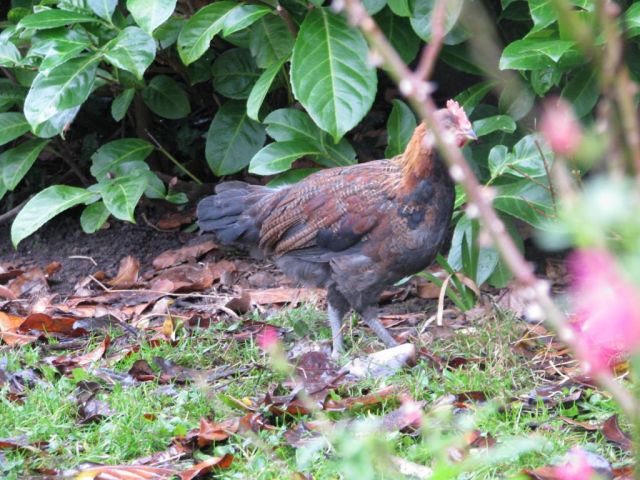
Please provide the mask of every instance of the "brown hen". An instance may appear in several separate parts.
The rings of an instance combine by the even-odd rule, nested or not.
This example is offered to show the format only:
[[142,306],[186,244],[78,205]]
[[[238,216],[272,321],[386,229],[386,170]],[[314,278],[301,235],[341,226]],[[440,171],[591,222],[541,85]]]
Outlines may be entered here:
[[[434,149],[425,124],[420,124],[416,129],[404,153],[389,160],[379,160],[357,165],[322,170],[291,186],[275,189],[235,181],[221,183],[216,188],[216,195],[202,199],[197,208],[198,224],[203,231],[213,231],[222,244],[240,243],[257,248],[271,258],[284,273],[302,282],[327,289],[328,313],[332,334],[334,356],[343,350],[341,326],[344,315],[352,308],[388,347],[397,343],[378,319],[377,301],[384,288],[429,266],[438,252],[446,236],[452,213],[454,200],[454,186],[445,166]],[[437,111],[438,121],[449,140],[460,146],[476,137],[462,108],[455,101],[448,101],[447,108]]]

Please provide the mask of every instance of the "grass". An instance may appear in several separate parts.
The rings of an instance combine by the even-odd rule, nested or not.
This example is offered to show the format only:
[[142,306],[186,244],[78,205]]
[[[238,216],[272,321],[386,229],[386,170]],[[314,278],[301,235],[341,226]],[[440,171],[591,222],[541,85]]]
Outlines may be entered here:
[[[394,432],[383,433],[371,419],[397,409],[397,399],[328,416],[335,420],[350,420],[348,428],[331,433],[331,448],[323,448],[323,444],[297,449],[287,446],[284,435],[299,419],[277,418],[275,430],[258,432],[257,436],[235,435],[206,453],[235,455],[231,468],[217,473],[218,478],[289,478],[300,469],[316,478],[398,478],[385,470],[385,459],[392,454],[423,465],[435,465],[438,472],[454,472],[441,478],[500,478],[518,475],[521,470],[557,462],[567,450],[576,444],[600,454],[615,464],[629,461],[623,452],[605,440],[601,433],[581,430],[564,423],[559,417],[602,420],[618,412],[616,405],[602,394],[585,389],[582,400],[570,405],[550,407],[541,402],[531,406],[511,399],[544,385],[544,379],[510,347],[519,339],[520,324],[507,315],[497,315],[480,320],[473,331],[457,332],[448,338],[434,340],[423,346],[434,354],[446,357],[484,358],[484,362],[470,362],[455,369],[437,370],[425,360],[390,377],[365,380],[339,393],[357,396],[366,388],[377,389],[390,385],[402,386],[415,399],[425,401],[428,409],[422,438]],[[138,351],[109,367],[120,373],[127,372],[136,360],[145,359],[153,366],[153,357],[162,357],[185,367],[208,369],[231,365],[249,367],[242,375],[219,380],[215,384],[159,385],[153,381],[128,386],[115,382],[96,395],[107,403],[114,414],[96,423],[79,425],[75,398],[80,380],[93,379],[89,370],[64,377],[42,360],[42,347],[0,348],[0,359],[5,359],[8,372],[29,368],[37,369],[43,379],[28,389],[22,404],[10,401],[0,389],[0,438],[26,435],[30,442],[48,441],[47,455],[26,450],[0,450],[0,477],[11,479],[23,478],[25,473],[49,469],[70,469],[84,462],[120,464],[167,449],[173,438],[197,427],[201,416],[222,420],[242,413],[225,402],[222,394],[239,399],[259,397],[286,377],[270,368],[269,362],[252,341],[232,341],[220,334],[229,326],[221,324],[209,328],[178,332],[178,344],[163,343],[154,347],[143,341]],[[283,312],[273,323],[294,327],[289,346],[308,333],[316,339],[329,339],[329,330],[318,326],[325,314],[309,305]],[[449,461],[452,446],[460,443],[461,432],[477,429],[499,441],[495,453],[488,455],[484,449],[473,449],[460,464]],[[448,395],[482,390],[490,401],[485,404],[466,402],[457,408],[441,407]],[[355,350],[372,339],[354,341]],[[87,352],[102,340],[97,338],[87,346]],[[355,339],[358,329],[351,329],[351,338]],[[470,472],[455,472],[468,465]],[[469,450],[460,444],[460,452]]]

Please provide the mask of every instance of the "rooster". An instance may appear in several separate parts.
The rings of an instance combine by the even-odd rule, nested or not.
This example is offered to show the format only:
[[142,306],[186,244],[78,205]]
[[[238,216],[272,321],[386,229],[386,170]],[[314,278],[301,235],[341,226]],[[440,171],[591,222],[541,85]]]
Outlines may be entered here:
[[[234,181],[218,184],[215,195],[204,198],[197,207],[198,224],[201,230],[214,232],[222,244],[236,243],[258,248],[262,253],[274,259],[277,266],[287,275],[307,284],[327,289],[328,316],[332,334],[333,356],[343,352],[342,319],[350,309],[354,310],[389,348],[398,344],[379,321],[377,304],[379,296],[386,287],[429,266],[445,240],[452,214],[455,194],[453,183],[444,164],[435,149],[426,126],[423,122],[415,130],[404,152],[393,158],[319,171],[293,185],[276,189]],[[461,147],[476,137],[464,110],[453,100],[435,114],[446,139]]]

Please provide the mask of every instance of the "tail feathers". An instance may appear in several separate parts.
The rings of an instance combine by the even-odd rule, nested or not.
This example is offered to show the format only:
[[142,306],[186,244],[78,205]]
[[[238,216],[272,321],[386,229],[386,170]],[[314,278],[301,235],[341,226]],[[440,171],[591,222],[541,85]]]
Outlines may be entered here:
[[242,243],[250,245],[255,244],[259,241],[260,226],[254,217],[255,213],[250,210],[256,203],[271,191],[264,187],[254,186],[241,182],[226,182],[216,186],[216,195],[207,197],[200,201],[197,207],[198,224],[201,230],[215,233],[218,240],[223,244]]

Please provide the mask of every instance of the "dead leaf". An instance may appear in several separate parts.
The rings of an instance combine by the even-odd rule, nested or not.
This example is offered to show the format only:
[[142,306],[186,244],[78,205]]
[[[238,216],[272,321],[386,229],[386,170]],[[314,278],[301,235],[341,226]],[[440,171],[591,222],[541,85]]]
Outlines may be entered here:
[[188,246],[178,249],[165,251],[153,260],[152,265],[157,270],[165,269],[185,262],[199,258],[211,250],[218,248],[218,245],[212,241],[209,241],[199,244]]
[[48,285],[45,274],[41,269],[36,267],[24,272],[19,276],[11,281],[8,285],[8,287],[14,294],[18,298],[28,295],[42,295],[48,291]]
[[116,277],[106,282],[110,286],[122,288],[130,288],[138,283],[138,276],[140,265],[139,260],[132,256],[127,256],[122,259]]
[[110,337],[107,335],[101,343],[93,350],[85,354],[73,357],[68,355],[63,355],[53,360],[52,364],[62,370],[81,367],[88,365],[97,361],[103,357],[110,343]]
[[15,293],[10,289],[2,285],[0,285],[0,298],[5,298],[10,300],[14,300],[18,298],[17,297]]
[[151,283],[150,289],[154,291],[159,291],[169,293],[180,291],[199,291],[209,289],[216,278],[214,276],[208,265],[182,265],[170,268],[161,272]]
[[351,397],[339,400],[327,399],[324,404],[324,410],[331,411],[342,411],[353,408],[357,406],[368,406],[378,404],[389,398],[397,397],[401,391],[399,387],[391,385],[372,393],[358,397]]
[[624,450],[627,451],[631,451],[633,447],[632,440],[629,435],[620,428],[617,415],[613,415],[604,422],[602,429],[603,434],[609,441],[614,443]]
[[303,302],[314,300],[320,300],[326,297],[326,290],[315,288],[288,288],[280,287],[278,288],[264,289],[260,290],[250,289],[244,290],[250,295],[252,303],[260,305],[271,304],[296,304]]
[[230,299],[225,305],[225,307],[237,313],[242,314],[249,312],[251,309],[251,298],[249,294],[246,290],[241,290],[240,296]]
[[77,480],[89,480],[93,479],[98,480],[159,480],[170,479],[178,473],[172,469],[148,466],[136,465],[103,465],[105,466],[92,467],[65,472],[65,477],[72,476]]
[[17,316],[8,314],[0,311],[0,332],[12,331],[12,332],[16,331],[19,327],[24,321],[25,319],[22,317]]
[[193,211],[188,211],[186,212],[172,212],[167,214],[162,218],[158,221],[157,226],[162,229],[167,230],[180,228],[181,226],[191,224],[196,218]]
[[18,330],[22,332],[29,332],[33,330],[38,330],[47,333],[58,333],[76,337],[79,336],[86,335],[87,332],[83,329],[75,328],[74,325],[77,320],[76,318],[63,316],[55,317],[42,313],[33,313],[26,318],[24,322],[20,325]]
[[181,480],[191,480],[202,475],[209,473],[214,467],[217,468],[225,469],[229,468],[234,459],[233,455],[227,454],[222,457],[211,457],[204,461],[199,463],[179,474]]
[[439,298],[441,287],[432,282],[429,282],[423,279],[419,280],[416,286],[416,292],[418,297],[424,299],[430,300]]
[[6,331],[8,332],[0,332],[0,339],[9,346],[23,346],[35,342],[38,338],[38,336],[30,335],[25,335]]

